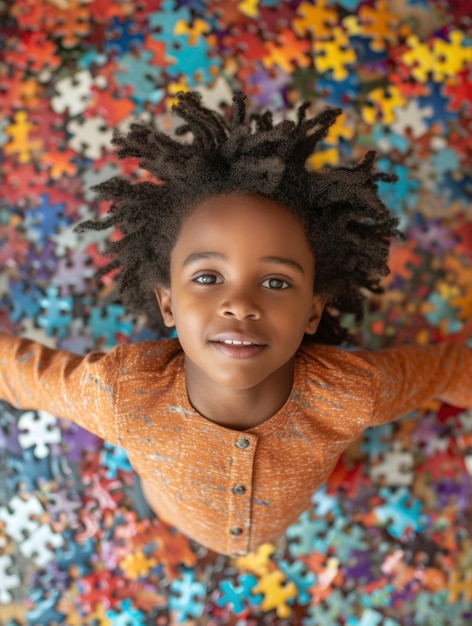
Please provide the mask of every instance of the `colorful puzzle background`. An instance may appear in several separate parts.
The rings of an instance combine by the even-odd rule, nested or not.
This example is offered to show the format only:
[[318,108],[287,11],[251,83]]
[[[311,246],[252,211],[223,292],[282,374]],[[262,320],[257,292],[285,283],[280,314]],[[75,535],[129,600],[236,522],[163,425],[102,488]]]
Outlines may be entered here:
[[[136,164],[117,162],[110,145],[112,127],[126,128],[135,117],[171,131],[175,123],[169,109],[176,92],[198,88],[209,105],[230,104],[232,88],[248,91],[254,104],[274,108],[281,119],[303,100],[313,100],[313,112],[327,105],[343,106],[346,112],[310,163],[315,167],[355,163],[373,146],[379,153],[379,168],[397,173],[400,182],[379,188],[388,205],[400,216],[407,243],[393,245],[386,295],[372,300],[358,335],[361,344],[374,349],[393,344],[438,342],[453,337],[472,343],[472,27],[468,0],[314,0],[134,0],[2,0],[0,36],[0,330],[29,337],[79,353],[152,337],[142,320],[131,320],[115,301],[112,281],[98,287],[91,276],[107,260],[102,256],[108,232],[91,233],[81,240],[72,230],[74,223],[106,212],[107,204],[97,202],[89,187],[121,171],[137,179]],[[149,511],[125,454],[67,422],[43,412],[18,411],[3,403],[0,407],[0,624],[65,624],[73,626],[268,624],[314,626],[472,625],[472,412],[434,403],[395,423],[370,431],[343,456],[328,483],[313,495],[313,506],[288,531],[280,546],[264,545],[256,554],[234,560],[210,552],[163,524]]]

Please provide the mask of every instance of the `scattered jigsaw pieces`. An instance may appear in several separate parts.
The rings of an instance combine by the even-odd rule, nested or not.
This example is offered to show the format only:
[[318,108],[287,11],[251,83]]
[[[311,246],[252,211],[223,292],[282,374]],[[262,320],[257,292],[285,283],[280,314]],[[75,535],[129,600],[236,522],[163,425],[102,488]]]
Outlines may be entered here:
[[[119,231],[91,231],[79,237],[73,230],[74,223],[103,216],[109,204],[98,200],[92,186],[120,174],[144,180],[136,162],[119,161],[112,153],[112,128],[124,131],[136,120],[172,132],[178,123],[170,108],[178,91],[197,88],[211,107],[230,106],[233,89],[246,91],[256,106],[276,108],[276,120],[292,115],[291,108],[308,99],[316,112],[329,104],[346,110],[310,162],[312,168],[359,162],[370,148],[381,152],[376,168],[399,175],[397,185],[378,184],[382,200],[396,212],[407,243],[392,245],[386,294],[371,301],[359,333],[362,344],[374,349],[406,342],[423,343],[457,338],[472,343],[472,231],[469,208],[472,190],[470,6],[464,0],[446,4],[435,0],[389,2],[254,0],[164,0],[159,3],[103,0],[91,4],[80,0],[19,0],[6,3],[1,31],[0,87],[3,117],[0,121],[0,326],[5,332],[22,334],[81,354],[154,337],[114,301],[114,273],[97,285],[92,275],[110,260],[104,256],[106,243],[120,239]],[[311,507],[288,529],[282,541],[263,545],[248,556],[233,558],[213,554],[155,517],[149,508],[125,452],[48,413],[0,408],[0,495],[0,607],[6,626],[65,623],[71,626],[146,624],[321,626],[399,626],[403,624],[467,624],[471,618],[470,527],[472,428],[470,412],[435,403],[403,422],[369,430],[339,460],[329,480],[313,494]],[[348,315],[342,323],[355,330]]]

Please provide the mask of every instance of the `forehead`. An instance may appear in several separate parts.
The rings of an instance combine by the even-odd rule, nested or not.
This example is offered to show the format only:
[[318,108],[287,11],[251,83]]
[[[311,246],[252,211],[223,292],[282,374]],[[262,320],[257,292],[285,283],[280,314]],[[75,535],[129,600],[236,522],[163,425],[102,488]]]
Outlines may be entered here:
[[287,234],[288,229],[306,238],[300,222],[288,208],[264,196],[236,193],[215,196],[198,203],[184,222],[182,229],[183,234],[190,233],[196,234],[199,229],[203,228],[209,231],[216,231],[223,228],[247,228],[255,231],[260,228],[270,231],[274,237],[279,233]]

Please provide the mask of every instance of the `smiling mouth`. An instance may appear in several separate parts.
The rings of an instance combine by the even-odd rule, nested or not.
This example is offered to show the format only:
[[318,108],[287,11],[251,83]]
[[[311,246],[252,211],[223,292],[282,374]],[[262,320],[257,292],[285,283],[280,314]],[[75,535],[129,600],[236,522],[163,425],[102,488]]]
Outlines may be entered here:
[[209,342],[221,353],[227,356],[237,358],[248,358],[256,355],[263,350],[267,346],[253,343],[248,341],[228,340],[218,340]]
[[252,345],[258,345],[260,344],[256,344],[250,341],[229,340],[219,340],[219,342],[224,343],[228,345],[245,345],[243,346]]

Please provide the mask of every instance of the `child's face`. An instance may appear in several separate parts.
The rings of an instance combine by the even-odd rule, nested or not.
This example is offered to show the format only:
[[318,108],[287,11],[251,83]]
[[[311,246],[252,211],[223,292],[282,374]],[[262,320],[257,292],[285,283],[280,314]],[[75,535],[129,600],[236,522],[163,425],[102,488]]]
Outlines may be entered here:
[[[175,325],[186,359],[186,368],[207,382],[233,388],[248,389],[267,379],[291,361],[302,341],[304,333],[315,333],[325,304],[324,298],[314,294],[315,260],[301,225],[287,209],[262,196],[231,194],[211,198],[199,204],[183,225],[171,256],[170,275],[170,288],[158,288],[156,294],[165,323],[169,328]],[[224,340],[245,341],[251,345],[228,345]]]

